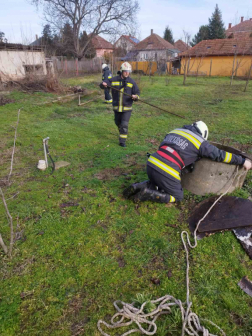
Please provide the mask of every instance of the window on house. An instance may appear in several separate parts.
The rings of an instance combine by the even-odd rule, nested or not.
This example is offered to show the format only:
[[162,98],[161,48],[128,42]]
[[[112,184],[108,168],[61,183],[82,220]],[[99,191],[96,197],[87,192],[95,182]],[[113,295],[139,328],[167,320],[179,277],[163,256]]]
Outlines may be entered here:
[[236,47],[236,45],[233,45],[233,47]]
[[25,73],[26,75],[33,74],[40,75],[44,73],[43,70],[43,65],[41,64],[37,64],[33,65],[24,65]]
[[212,46],[208,46],[207,49],[210,49],[211,47]]
[[144,59],[147,60],[148,58],[148,54],[144,54]]

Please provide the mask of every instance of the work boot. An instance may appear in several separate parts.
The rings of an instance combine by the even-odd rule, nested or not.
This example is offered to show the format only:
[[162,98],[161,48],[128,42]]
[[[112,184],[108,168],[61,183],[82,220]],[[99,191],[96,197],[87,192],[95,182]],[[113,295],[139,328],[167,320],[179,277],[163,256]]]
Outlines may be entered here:
[[148,185],[150,181],[148,180],[145,181],[140,183],[134,183],[132,184],[127,188],[123,191],[123,194],[125,198],[128,198],[136,194],[137,192],[146,187],[148,187]]
[[142,202],[150,200],[151,201],[161,203],[169,203],[170,199],[170,195],[161,192],[156,190],[150,189],[146,187],[138,192],[134,197],[134,202]]
[[119,143],[119,146],[124,147],[126,147],[126,144],[124,143]]

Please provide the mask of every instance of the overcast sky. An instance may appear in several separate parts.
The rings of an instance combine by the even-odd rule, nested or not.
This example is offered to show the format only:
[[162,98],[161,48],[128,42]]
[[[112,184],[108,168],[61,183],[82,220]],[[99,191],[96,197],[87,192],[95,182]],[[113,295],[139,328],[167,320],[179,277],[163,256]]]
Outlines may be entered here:
[[[217,2],[222,13],[224,24],[227,28],[229,21],[234,24],[239,22],[242,15],[246,19],[252,17],[252,0],[184,0],[139,0],[140,6],[141,7],[138,15],[139,27],[139,34],[142,40],[150,34],[150,29],[154,29],[154,32],[163,37],[164,30],[167,24],[172,29],[175,40],[183,37],[183,29],[193,35],[198,31],[199,26],[208,23],[208,19],[214,10]],[[4,32],[7,39],[13,43],[29,43],[34,40],[36,33],[39,37],[44,23],[42,19],[42,13],[38,13],[34,6],[30,5],[28,0],[9,0],[4,2],[0,7],[0,31]]]

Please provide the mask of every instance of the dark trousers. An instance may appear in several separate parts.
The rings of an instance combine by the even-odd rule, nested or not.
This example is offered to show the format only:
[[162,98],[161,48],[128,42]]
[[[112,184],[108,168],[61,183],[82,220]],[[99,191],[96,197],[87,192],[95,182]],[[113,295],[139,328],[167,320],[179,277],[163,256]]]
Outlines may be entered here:
[[183,189],[181,185],[180,181],[174,181],[174,180],[170,178],[165,176],[153,168],[147,165],[147,174],[151,183],[155,185],[156,186],[158,186],[159,190],[162,190],[169,195],[174,197],[176,201],[181,201],[183,198]]
[[112,99],[110,93],[110,89],[108,88],[106,89],[104,89],[105,96],[105,100],[111,100]]
[[117,125],[119,132],[119,143],[125,143],[127,139],[128,130],[128,126],[131,115],[131,111],[127,112],[118,112],[114,111],[114,120],[116,125]]

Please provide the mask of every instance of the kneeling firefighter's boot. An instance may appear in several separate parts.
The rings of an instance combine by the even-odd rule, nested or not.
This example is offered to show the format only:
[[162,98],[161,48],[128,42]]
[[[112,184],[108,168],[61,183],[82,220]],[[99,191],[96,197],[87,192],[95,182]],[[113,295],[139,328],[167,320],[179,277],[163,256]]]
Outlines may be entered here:
[[127,188],[123,191],[123,194],[125,198],[128,198],[132,196],[138,192],[142,189],[147,187],[149,183],[148,179],[147,181],[146,181],[139,183],[134,183],[132,184]]
[[161,203],[169,203],[170,201],[170,195],[163,193],[159,191],[150,189],[148,188],[144,188],[135,195],[134,200],[136,202],[151,201]]

